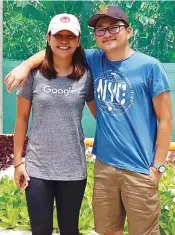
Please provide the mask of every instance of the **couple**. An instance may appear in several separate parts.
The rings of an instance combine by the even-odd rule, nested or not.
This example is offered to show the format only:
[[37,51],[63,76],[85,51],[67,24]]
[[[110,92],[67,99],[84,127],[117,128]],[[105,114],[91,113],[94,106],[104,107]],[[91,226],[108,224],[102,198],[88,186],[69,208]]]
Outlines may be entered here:
[[[132,29],[124,12],[115,6],[104,7],[100,12],[89,19],[88,25],[93,28],[96,41],[100,49],[83,51],[80,42],[80,36],[81,32],[79,23],[75,16],[68,14],[61,14],[56,16],[51,20],[48,31],[46,52],[40,52],[30,58],[8,74],[6,80],[7,88],[11,91],[16,86],[20,87],[17,92],[17,118],[15,130],[15,162],[15,177],[17,185],[21,189],[26,186],[26,196],[33,235],[50,235],[52,231],[53,202],[56,198],[57,213],[61,235],[78,235],[78,217],[86,182],[86,168],[81,121],[83,107],[86,101],[97,122],[97,126],[93,151],[96,156],[94,175],[93,209],[95,222],[95,232],[107,235],[122,235],[126,216],[127,216],[130,235],[160,235],[159,222],[160,206],[158,186],[162,173],[166,171],[165,163],[171,139],[172,129],[172,113],[170,91],[167,76],[160,62],[153,58],[131,48],[128,41],[132,35]],[[25,168],[20,159],[31,107],[33,119],[27,152]],[[70,95],[65,96],[64,89],[71,89]],[[46,87],[51,89],[45,92]],[[91,73],[93,78],[93,86],[92,82]],[[24,81],[28,75],[28,80]]]

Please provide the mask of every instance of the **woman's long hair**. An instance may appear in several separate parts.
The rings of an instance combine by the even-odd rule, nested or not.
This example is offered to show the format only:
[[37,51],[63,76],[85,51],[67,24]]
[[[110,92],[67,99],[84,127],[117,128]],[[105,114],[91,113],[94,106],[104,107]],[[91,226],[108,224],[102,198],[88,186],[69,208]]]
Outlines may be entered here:
[[[85,73],[88,68],[88,66],[86,62],[84,49],[83,48],[81,44],[79,47],[77,47],[73,55],[72,60],[73,67],[73,71],[68,77],[72,79],[78,79]],[[41,63],[40,71],[44,77],[49,78],[47,79],[52,79],[57,77],[57,72],[54,67],[53,58],[53,53],[50,46],[49,47],[48,41],[46,47],[46,52],[44,60],[42,64]]]

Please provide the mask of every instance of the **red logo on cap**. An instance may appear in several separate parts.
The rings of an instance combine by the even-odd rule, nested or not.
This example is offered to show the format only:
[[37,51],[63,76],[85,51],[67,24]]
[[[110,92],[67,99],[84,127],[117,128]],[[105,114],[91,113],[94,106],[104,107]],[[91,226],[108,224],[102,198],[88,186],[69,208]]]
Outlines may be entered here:
[[106,14],[108,10],[108,7],[106,6],[102,7],[100,9],[100,14]]
[[66,16],[63,17],[62,18],[61,16],[60,21],[64,23],[68,23],[70,20],[70,18]]

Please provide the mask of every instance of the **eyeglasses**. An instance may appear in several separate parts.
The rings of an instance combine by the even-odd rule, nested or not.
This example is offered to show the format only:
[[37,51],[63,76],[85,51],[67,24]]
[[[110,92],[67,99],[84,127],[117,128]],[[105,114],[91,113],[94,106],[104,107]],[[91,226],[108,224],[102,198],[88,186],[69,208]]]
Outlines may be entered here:
[[112,26],[104,28],[100,27],[96,27],[94,30],[95,35],[99,37],[104,36],[106,33],[107,30],[110,34],[118,34],[120,32],[120,28],[123,27],[127,28],[129,26],[125,25],[112,25]]

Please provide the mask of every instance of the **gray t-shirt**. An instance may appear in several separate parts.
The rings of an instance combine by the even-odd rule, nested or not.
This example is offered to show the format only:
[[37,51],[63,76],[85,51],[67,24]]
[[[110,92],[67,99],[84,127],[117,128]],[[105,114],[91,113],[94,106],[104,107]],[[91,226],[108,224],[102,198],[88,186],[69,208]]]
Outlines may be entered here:
[[29,175],[29,176],[48,180],[80,180],[86,178],[86,164],[83,129],[81,125],[82,113],[85,103],[94,100],[93,91],[92,78],[88,70],[80,79],[71,79],[67,77],[60,77],[50,80],[42,76],[42,75],[38,69],[35,69],[30,75],[23,86],[17,91],[17,95],[23,97],[32,102],[32,120],[31,129],[29,135],[29,140],[26,153],[26,169]]

